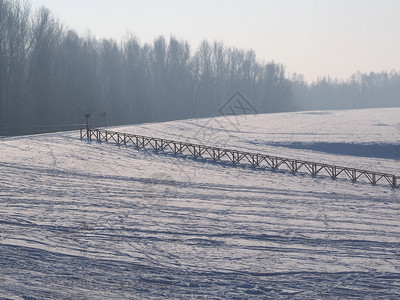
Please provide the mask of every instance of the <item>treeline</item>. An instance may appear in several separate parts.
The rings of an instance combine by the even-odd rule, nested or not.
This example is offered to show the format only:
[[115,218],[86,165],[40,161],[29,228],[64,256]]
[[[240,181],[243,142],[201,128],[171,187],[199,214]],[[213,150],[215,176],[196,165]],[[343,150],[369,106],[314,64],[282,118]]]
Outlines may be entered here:
[[305,83],[301,76],[288,76],[283,65],[272,62],[265,63],[258,60],[254,51],[245,51],[216,42],[203,41],[197,49],[192,50],[187,42],[173,38],[158,37],[153,43],[142,44],[133,34],[120,41],[109,39],[97,39],[89,34],[82,36],[64,26],[45,8],[33,12],[28,2],[21,0],[0,0],[0,132],[12,129],[54,125],[83,123],[86,111],[106,112],[109,125],[126,124],[198,117],[218,116],[220,107],[237,91],[244,95],[259,113],[287,111],[303,109],[350,108],[399,105],[399,76],[398,72],[365,75],[359,73],[346,82],[324,78],[312,84]]
[[392,70],[390,73],[386,72],[363,74],[358,72],[346,80],[339,80],[328,77],[324,77],[311,84],[305,83],[303,77],[299,75],[292,76],[292,84],[294,100],[302,110],[312,110],[319,109],[323,110],[330,109],[347,109],[364,108],[391,107],[400,106],[400,72]]
[[193,54],[188,43],[172,37],[167,40],[163,37],[159,37],[151,44],[141,44],[135,36],[129,36],[120,42],[110,39],[99,40],[89,35],[80,36],[75,32],[64,27],[48,10],[43,8],[33,14],[28,2],[18,1],[0,0],[0,128],[9,127],[13,128],[31,126],[84,122],[85,111],[106,112],[110,124],[134,123],[219,115],[217,110],[238,90],[262,113],[292,109],[290,82],[285,75],[284,66],[272,62],[265,64],[258,62],[254,51],[245,51],[225,46],[222,42],[211,43],[204,41]]

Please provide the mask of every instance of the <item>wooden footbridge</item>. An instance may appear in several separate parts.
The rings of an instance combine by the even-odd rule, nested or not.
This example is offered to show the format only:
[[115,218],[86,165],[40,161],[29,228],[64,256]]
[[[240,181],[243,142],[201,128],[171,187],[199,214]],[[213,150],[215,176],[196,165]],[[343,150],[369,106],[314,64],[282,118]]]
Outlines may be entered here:
[[374,184],[383,183],[388,184],[393,188],[400,188],[400,176],[396,176],[392,174],[383,173],[321,163],[292,159],[262,154],[241,151],[190,143],[170,140],[116,132],[99,129],[93,129],[81,128],[80,133],[80,139],[86,138],[89,140],[95,139],[100,142],[114,142],[119,145],[133,145],[136,147],[147,147],[157,151],[163,151],[193,156],[195,158],[211,159],[215,161],[224,161],[236,164],[249,164],[255,167],[264,166],[269,167],[275,170],[281,168],[287,169],[295,173],[300,171],[308,173],[314,176],[318,174],[324,174],[333,178],[337,178],[341,177],[349,179],[354,182],[361,180]]

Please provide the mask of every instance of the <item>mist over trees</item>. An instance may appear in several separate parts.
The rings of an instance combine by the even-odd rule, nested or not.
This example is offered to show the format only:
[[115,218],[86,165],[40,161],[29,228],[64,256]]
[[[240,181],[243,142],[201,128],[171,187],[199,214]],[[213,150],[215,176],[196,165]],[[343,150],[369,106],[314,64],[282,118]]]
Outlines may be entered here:
[[312,110],[319,109],[323,110],[330,109],[349,109],[364,108],[393,107],[400,106],[400,72],[392,71],[388,73],[384,71],[379,73],[372,72],[368,74],[363,74],[358,72],[346,80],[339,80],[328,77],[324,77],[311,84],[306,84],[301,76],[294,75],[291,80],[293,91],[294,101],[302,110]]
[[28,2],[17,0],[0,0],[0,133],[21,128],[31,128],[57,125],[83,123],[85,111],[106,112],[109,125],[127,124],[199,117],[209,117],[219,115],[219,109],[238,90],[260,113],[290,111],[304,109],[329,109],[400,106],[400,73],[395,71],[387,73],[356,74],[347,81],[341,81],[324,78],[308,85],[300,75],[287,76],[284,65],[273,62],[264,63],[258,60],[254,51],[225,46],[223,42],[204,41],[193,51],[188,42],[171,37],[159,37],[152,43],[142,44],[136,36],[129,35],[121,41],[110,39],[98,39],[88,34],[82,36],[62,25],[45,7],[33,12]]

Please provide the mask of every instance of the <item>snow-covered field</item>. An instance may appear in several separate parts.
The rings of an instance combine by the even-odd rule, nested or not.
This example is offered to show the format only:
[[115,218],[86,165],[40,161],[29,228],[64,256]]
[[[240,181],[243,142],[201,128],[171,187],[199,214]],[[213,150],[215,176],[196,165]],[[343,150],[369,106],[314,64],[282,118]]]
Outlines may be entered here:
[[[213,162],[111,144],[82,141],[77,131],[0,139],[0,298],[13,299],[156,299],[171,298],[242,299],[381,298],[400,298],[400,191],[387,186],[356,183],[342,179],[333,180],[324,176],[313,177],[308,175]],[[205,144],[372,170],[400,175],[400,108],[386,109],[289,113],[179,121],[112,128],[117,131]]]

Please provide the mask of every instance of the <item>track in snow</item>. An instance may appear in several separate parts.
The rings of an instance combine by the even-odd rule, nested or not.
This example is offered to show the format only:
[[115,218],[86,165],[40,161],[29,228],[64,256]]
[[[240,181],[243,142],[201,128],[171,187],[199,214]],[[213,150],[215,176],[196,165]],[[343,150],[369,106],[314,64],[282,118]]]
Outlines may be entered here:
[[[385,187],[355,184],[345,181],[253,169],[165,156],[153,151],[83,142],[76,138],[76,132],[4,139],[0,141],[0,252],[0,294],[6,298],[90,298],[189,298],[298,298],[397,298],[400,293],[400,194]],[[134,130],[175,133],[189,139],[193,138],[188,127],[198,127],[198,120],[163,123],[130,128]],[[242,122],[241,132],[247,131],[257,141],[251,144],[242,139],[242,144],[248,148],[260,147],[272,115],[258,116],[258,123],[248,119]],[[328,159],[367,164],[378,159],[371,157],[357,157],[317,152],[303,152],[304,156],[323,156]],[[392,169],[399,170],[400,160],[379,158],[382,166],[390,165]],[[346,133],[337,129],[338,133],[329,137],[328,142],[345,141]],[[396,129],[396,120],[387,116],[386,130]],[[349,119],[344,112],[331,112],[336,118]],[[369,110],[371,122],[379,111]],[[289,132],[290,126],[282,122],[282,131]],[[288,137],[283,134],[274,136],[282,141]],[[267,146],[282,153],[282,147]],[[229,133],[241,140],[241,133]],[[396,144],[390,131],[387,138]],[[307,140],[298,134],[291,138]],[[382,132],[376,139],[385,140]],[[287,119],[297,114],[287,114]]]

